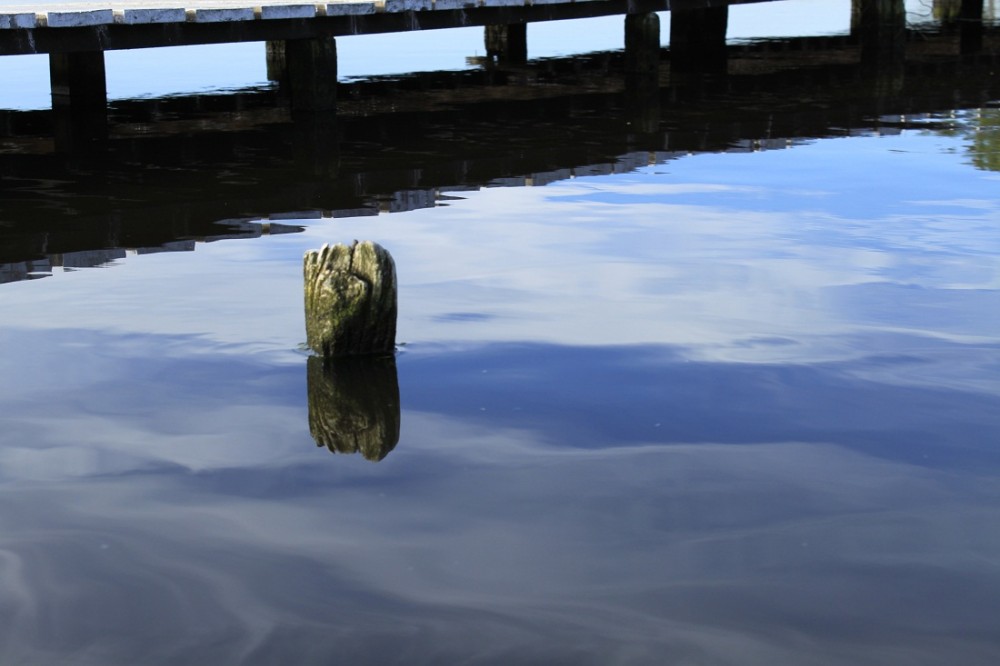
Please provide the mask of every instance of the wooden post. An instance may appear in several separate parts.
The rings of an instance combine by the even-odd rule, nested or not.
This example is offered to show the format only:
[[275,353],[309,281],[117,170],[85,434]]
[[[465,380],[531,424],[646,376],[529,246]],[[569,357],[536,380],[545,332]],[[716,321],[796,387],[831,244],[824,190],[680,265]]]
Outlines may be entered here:
[[860,44],[860,62],[872,94],[879,104],[895,99],[903,88],[905,81],[906,18],[904,0],[854,0],[857,22],[853,29]]
[[856,31],[861,47],[861,63],[870,68],[893,69],[900,68],[905,58],[906,20],[904,0],[854,0],[858,3],[856,9],[858,20]]
[[659,16],[654,12],[639,14],[628,14],[625,18],[625,47],[626,71],[643,73],[658,72],[660,57],[660,23]]
[[642,133],[652,133],[658,129],[660,117],[659,89],[660,39],[660,25],[659,16],[654,13],[625,15],[625,99],[627,116],[632,130]]
[[[288,40],[284,42],[284,50],[285,73],[292,109],[296,111],[331,111],[336,109],[337,56],[335,41],[331,36],[321,38]],[[274,47],[276,67],[279,60],[278,49]]]
[[340,150],[337,118],[335,114],[305,114],[295,118],[292,127],[295,161],[299,168],[308,173],[321,178],[333,178],[338,174],[340,165]]
[[324,446],[334,453],[360,453],[368,460],[379,462],[392,451],[398,442],[400,431],[400,400],[395,359],[391,356],[342,358],[327,362],[317,357],[307,358],[307,372],[309,424],[310,432],[317,446]]
[[725,74],[727,70],[726,35],[728,24],[728,5],[707,8],[693,9],[680,7],[671,9],[670,58],[672,73]]
[[304,258],[305,308],[307,345],[325,360],[343,356],[374,354],[391,355],[395,349],[397,298],[395,266],[391,256],[384,248],[370,241],[356,242],[350,247],[339,244],[307,252]]
[[489,25],[485,27],[485,46],[487,57],[494,58],[500,62],[512,64],[519,64],[527,62],[527,24],[495,25]]
[[287,73],[288,75],[285,45],[285,41],[281,40],[272,40],[266,42],[265,46],[266,52],[266,72],[268,80],[277,83],[281,86],[287,84]]
[[960,55],[966,55],[976,54],[982,52],[983,36],[983,0],[961,0],[961,5],[959,13],[959,23]]
[[49,55],[51,92],[56,148],[61,151],[72,151],[105,141],[108,135],[106,78],[103,51],[87,51],[86,52],[54,53]]

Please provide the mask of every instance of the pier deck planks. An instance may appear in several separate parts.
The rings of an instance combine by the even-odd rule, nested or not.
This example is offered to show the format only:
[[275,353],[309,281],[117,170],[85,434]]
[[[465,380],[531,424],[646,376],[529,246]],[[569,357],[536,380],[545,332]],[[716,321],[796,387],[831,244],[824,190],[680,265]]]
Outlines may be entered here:
[[284,19],[306,19],[330,16],[359,16],[382,12],[393,13],[415,11],[470,9],[484,7],[520,7],[541,4],[570,4],[576,2],[593,2],[598,0],[344,0],[316,3],[288,2],[272,2],[256,4],[245,0],[205,0],[199,1],[136,0],[127,2],[75,3],[0,5],[0,30],[84,27],[118,24],[133,25],[195,22],[200,23]]

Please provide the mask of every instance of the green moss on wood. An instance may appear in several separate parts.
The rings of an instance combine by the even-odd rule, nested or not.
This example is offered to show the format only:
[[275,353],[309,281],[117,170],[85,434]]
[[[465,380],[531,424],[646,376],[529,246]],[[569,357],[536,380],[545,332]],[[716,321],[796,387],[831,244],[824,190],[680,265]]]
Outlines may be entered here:
[[397,295],[395,265],[387,250],[370,241],[355,242],[349,247],[341,244],[324,246],[319,250],[307,252],[304,258],[304,275],[307,343],[318,355],[329,358],[352,355],[390,353],[394,352],[397,311]]

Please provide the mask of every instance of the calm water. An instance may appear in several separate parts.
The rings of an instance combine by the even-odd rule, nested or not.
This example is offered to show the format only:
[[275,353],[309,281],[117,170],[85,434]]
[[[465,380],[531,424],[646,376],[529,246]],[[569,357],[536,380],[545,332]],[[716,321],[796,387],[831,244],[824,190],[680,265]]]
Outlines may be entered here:
[[[0,193],[0,368],[0,664],[646,664],[987,665],[1000,661],[1000,102],[994,60],[977,63],[931,52],[886,87],[857,72],[855,51],[787,48],[780,44],[732,60],[729,80],[662,89],[652,107],[637,107],[615,82],[616,53],[549,61],[482,86],[471,66],[453,74],[356,83],[334,127],[292,124],[252,75],[228,110],[225,96],[120,103],[108,158],[54,156],[43,131],[2,137]],[[317,373],[304,349],[301,258],[308,249],[358,238],[374,239],[394,254],[400,279],[399,351],[394,362]],[[319,429],[352,412],[376,418],[400,436],[364,453],[331,453],[332,435]],[[46,126],[46,113],[13,115],[7,127]],[[803,34],[837,33],[819,26],[800,17]]]

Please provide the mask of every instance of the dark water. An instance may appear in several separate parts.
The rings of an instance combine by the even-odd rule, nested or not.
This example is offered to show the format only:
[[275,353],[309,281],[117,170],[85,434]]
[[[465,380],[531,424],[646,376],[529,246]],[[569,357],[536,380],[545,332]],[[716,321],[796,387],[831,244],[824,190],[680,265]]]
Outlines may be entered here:
[[[956,58],[953,36],[929,32],[910,42],[906,69],[888,74],[859,70],[856,47],[843,37],[752,43],[734,49],[727,78],[662,81],[655,95],[636,96],[622,83],[620,51],[541,60],[525,68],[491,68],[353,81],[336,123],[291,119],[274,89],[115,102],[111,141],[105,153],[69,156],[52,152],[46,112],[8,113],[0,156],[0,350],[0,664],[995,664],[1000,658],[1000,100],[994,55]],[[357,238],[373,239],[393,252],[400,277],[399,353],[390,361],[322,373],[304,350],[301,259],[307,249]],[[351,415],[369,418],[389,439],[347,454],[342,425]]]

